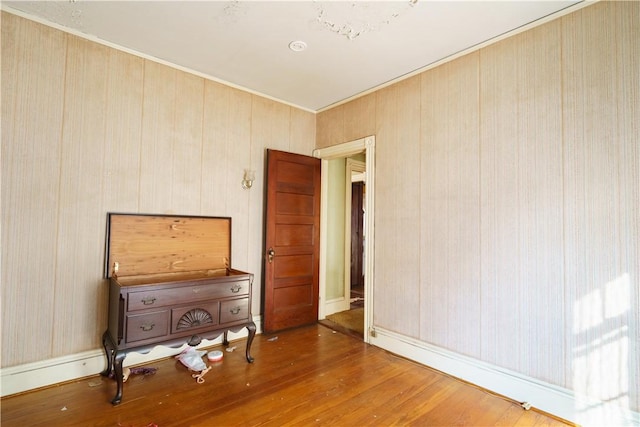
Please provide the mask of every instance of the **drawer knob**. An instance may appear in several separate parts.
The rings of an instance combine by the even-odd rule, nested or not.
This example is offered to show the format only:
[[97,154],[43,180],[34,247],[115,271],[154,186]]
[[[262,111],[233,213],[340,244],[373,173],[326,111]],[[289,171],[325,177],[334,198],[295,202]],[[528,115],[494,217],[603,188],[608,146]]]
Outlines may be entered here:
[[236,315],[240,313],[241,309],[241,308],[237,306],[230,309],[231,314]]
[[242,288],[242,286],[238,284],[236,284],[232,286],[230,290],[231,290],[232,293],[238,293]]
[[141,325],[140,327],[144,332],[150,331],[154,328],[155,324],[151,324],[149,325]]
[[140,301],[145,305],[153,305],[156,300],[156,298],[154,297],[146,297],[148,298],[144,298]]

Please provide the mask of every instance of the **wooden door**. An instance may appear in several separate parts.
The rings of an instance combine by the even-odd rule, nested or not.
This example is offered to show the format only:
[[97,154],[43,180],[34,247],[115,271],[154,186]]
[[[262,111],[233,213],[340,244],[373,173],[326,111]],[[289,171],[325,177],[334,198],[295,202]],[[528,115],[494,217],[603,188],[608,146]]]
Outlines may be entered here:
[[364,287],[363,264],[364,238],[363,234],[364,204],[364,182],[353,182],[352,187],[351,214],[351,268],[350,272],[351,282],[351,287]]
[[320,176],[321,164],[320,159],[268,149],[267,156],[267,180],[265,253],[264,320],[263,330],[267,333],[316,322],[318,318],[319,273]]

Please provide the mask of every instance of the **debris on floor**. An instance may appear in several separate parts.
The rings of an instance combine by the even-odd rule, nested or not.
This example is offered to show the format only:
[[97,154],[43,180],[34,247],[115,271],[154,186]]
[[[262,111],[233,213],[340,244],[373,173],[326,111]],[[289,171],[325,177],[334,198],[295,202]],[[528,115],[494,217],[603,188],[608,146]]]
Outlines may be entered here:
[[206,366],[202,358],[208,351],[197,350],[193,347],[188,347],[181,353],[176,357],[180,362],[188,368],[193,371],[199,372],[204,370]]
[[189,347],[175,357],[177,359],[193,373],[191,378],[195,378],[198,384],[204,383],[204,376],[212,367],[207,367],[202,358],[207,352],[203,350],[197,350],[193,347]]
[[133,367],[135,368],[130,368],[131,372],[131,374],[152,375],[156,373],[157,369],[158,368],[150,367]]
[[130,375],[152,375],[156,373],[157,369],[158,368],[148,367],[134,367],[132,368],[127,367],[123,368],[123,382],[126,382]]
[[200,384],[205,382],[204,378],[203,378],[211,369],[211,367],[207,367],[199,373],[192,374],[192,378],[195,378],[197,383]]
[[278,340],[278,336],[273,336],[275,337],[272,337],[268,339],[266,340],[270,342],[276,341]]
[[223,357],[223,353],[220,351],[217,350],[213,351],[209,351],[207,354],[207,358],[209,362],[217,362],[222,361]]
[[92,388],[95,387],[101,386],[103,383],[101,379],[99,378],[96,379],[88,381],[88,386]]

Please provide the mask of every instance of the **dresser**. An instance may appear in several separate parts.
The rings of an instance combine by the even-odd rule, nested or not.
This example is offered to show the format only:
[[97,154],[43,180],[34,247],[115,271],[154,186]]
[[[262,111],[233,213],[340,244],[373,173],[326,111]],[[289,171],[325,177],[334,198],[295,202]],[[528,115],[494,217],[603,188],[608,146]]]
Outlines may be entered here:
[[109,284],[108,328],[102,336],[108,365],[102,375],[113,376],[118,386],[112,405],[120,404],[123,393],[123,362],[129,352],[145,353],[157,346],[179,347],[185,344],[196,346],[204,339],[214,339],[223,334],[223,344],[228,346],[227,331],[239,332],[246,327],[248,334],[245,355],[247,362],[254,362],[249,350],[257,330],[251,314],[253,274],[231,268],[231,218],[161,215],[121,214],[110,213],[107,217],[105,276]]

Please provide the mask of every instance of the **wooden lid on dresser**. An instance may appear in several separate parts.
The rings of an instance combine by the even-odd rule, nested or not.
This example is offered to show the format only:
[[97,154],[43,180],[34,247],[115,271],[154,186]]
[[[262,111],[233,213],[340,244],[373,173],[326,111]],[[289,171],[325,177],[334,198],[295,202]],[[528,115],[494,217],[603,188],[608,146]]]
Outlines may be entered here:
[[229,270],[231,263],[231,218],[227,217],[184,216],[168,215],[108,213],[107,223],[104,277],[109,278],[116,276],[120,278],[150,275],[181,276],[203,271],[205,275],[217,275],[219,271]]

